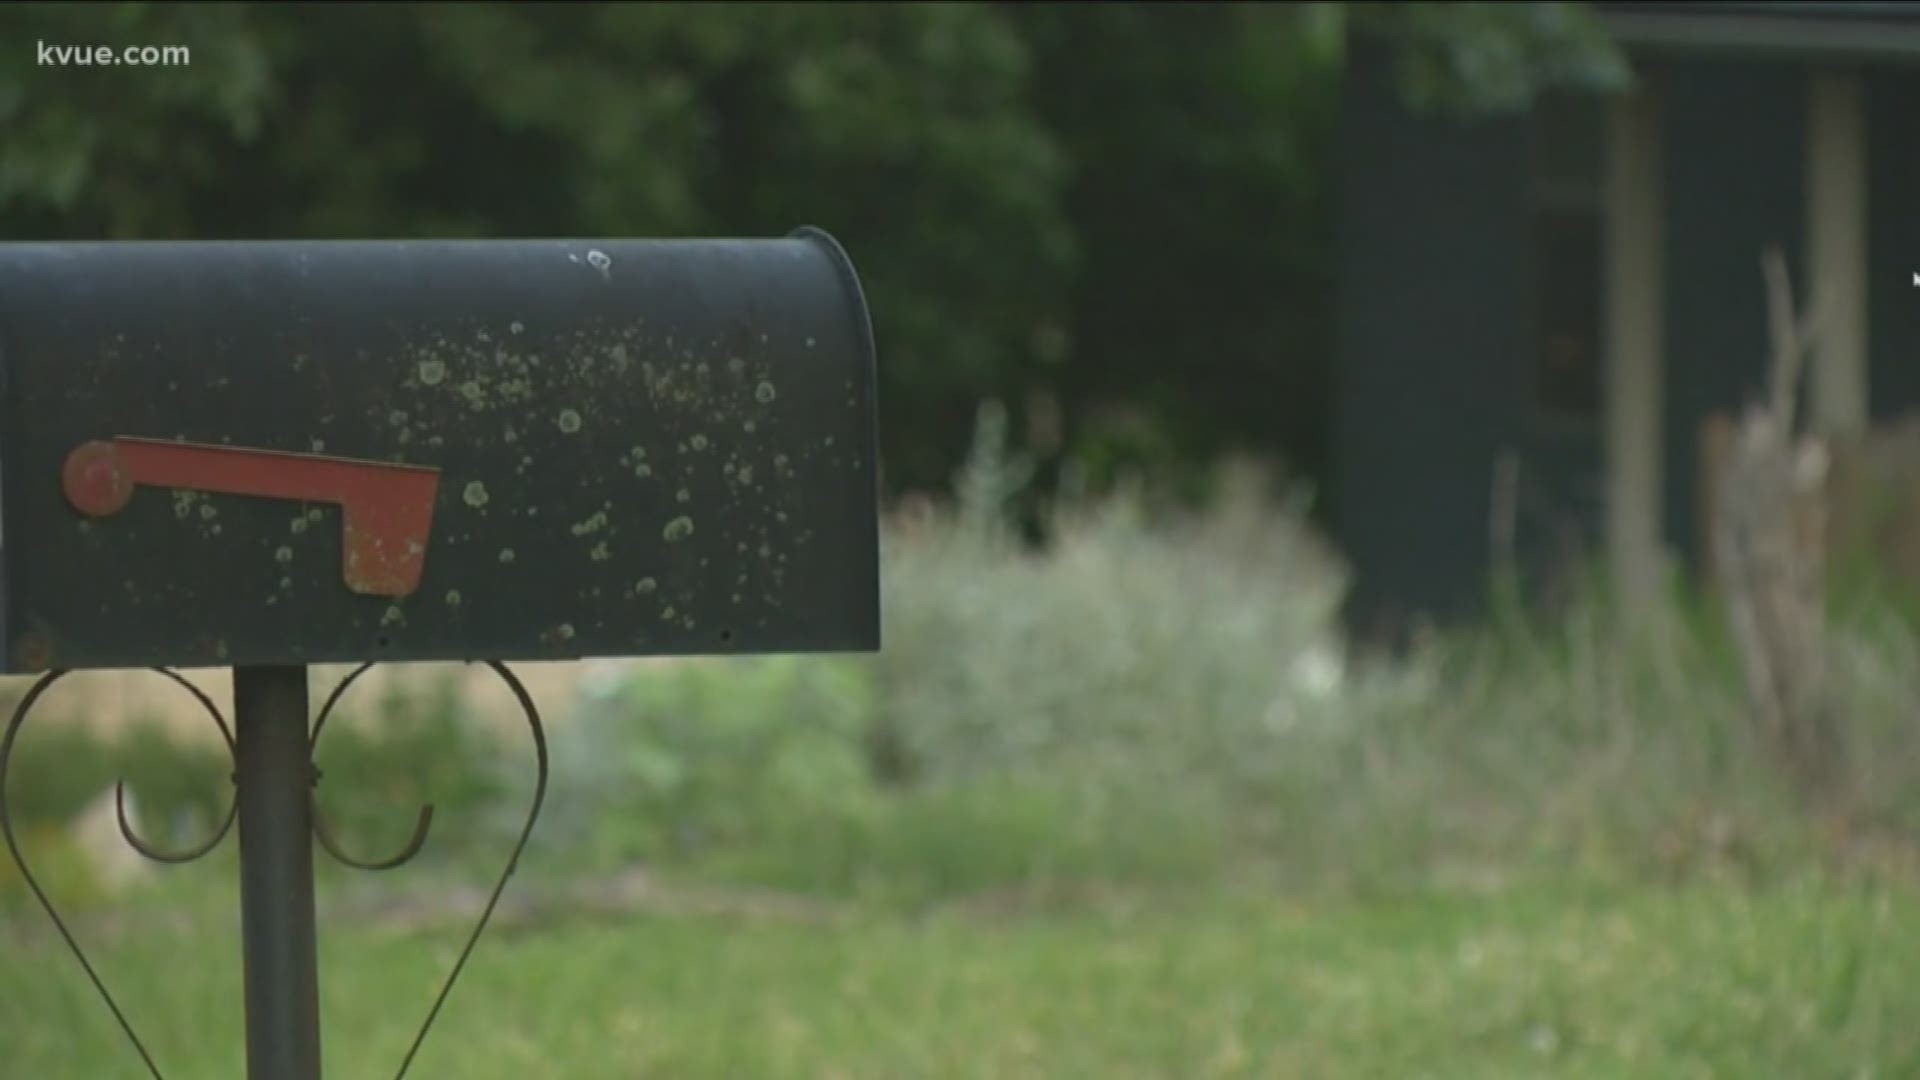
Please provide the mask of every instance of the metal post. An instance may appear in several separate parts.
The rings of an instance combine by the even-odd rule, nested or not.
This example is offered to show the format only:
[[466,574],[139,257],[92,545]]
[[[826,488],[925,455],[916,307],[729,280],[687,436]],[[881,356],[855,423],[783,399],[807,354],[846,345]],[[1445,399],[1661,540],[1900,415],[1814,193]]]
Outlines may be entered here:
[[235,667],[233,678],[248,1076],[253,1080],[319,1080],[321,1059],[311,807],[313,785],[306,668],[299,666]]

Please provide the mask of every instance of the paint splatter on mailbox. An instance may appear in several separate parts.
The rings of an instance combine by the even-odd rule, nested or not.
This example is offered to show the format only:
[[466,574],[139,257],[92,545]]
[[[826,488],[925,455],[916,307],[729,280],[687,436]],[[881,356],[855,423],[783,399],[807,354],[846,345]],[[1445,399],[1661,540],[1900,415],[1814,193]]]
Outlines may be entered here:
[[8,672],[91,667],[174,666],[872,650],[879,639],[873,342],[859,283],[838,244],[814,229],[776,240],[0,244],[0,662]]

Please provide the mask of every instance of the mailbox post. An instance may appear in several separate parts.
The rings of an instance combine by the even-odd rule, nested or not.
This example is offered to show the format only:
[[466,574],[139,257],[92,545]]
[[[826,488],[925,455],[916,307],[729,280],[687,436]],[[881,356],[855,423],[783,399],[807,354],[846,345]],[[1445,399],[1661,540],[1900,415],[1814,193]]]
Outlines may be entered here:
[[[71,670],[153,667],[196,694],[234,751],[235,800],[222,827],[194,850],[169,853],[137,837],[122,810],[121,831],[146,856],[191,862],[239,825],[248,1074],[256,1080],[316,1080],[321,1074],[312,848],[364,870],[398,867],[427,841],[430,807],[402,852],[374,861],[346,854],[316,810],[313,750],[339,697],[373,662],[484,661],[517,695],[533,736],[539,781],[517,848],[403,1063],[403,1076],[482,932],[534,828],[547,784],[546,737],[536,710],[506,662],[624,656],[872,651],[879,643],[874,354],[865,301],[848,257],[825,233],[806,228],[776,240],[0,244],[0,671],[39,674],[0,739],[0,829],[21,872],[153,1075],[161,1072],[20,853],[5,799],[15,739],[38,699]],[[174,669],[232,668],[233,724]],[[309,720],[307,666],[359,663]]]

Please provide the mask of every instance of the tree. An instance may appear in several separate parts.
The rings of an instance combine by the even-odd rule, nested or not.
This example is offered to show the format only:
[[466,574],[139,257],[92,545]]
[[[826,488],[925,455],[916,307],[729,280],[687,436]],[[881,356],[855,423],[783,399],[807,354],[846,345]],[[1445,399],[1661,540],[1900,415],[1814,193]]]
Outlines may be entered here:
[[1035,49],[1035,104],[1075,165],[1065,202],[1081,256],[1054,363],[1027,376],[1066,402],[1066,453],[1100,481],[1116,469],[1208,461],[1224,451],[1244,449],[1280,456],[1312,473],[1324,462],[1331,335],[1332,228],[1327,203],[1338,86],[1338,41],[1314,6],[1143,4],[1009,6],[1009,14]]
[[1052,467],[1075,461],[1096,484],[1129,465],[1156,470],[1242,448],[1281,456],[1311,476],[1325,467],[1332,336],[1332,163],[1344,22],[1397,39],[1413,98],[1439,108],[1510,108],[1547,80],[1608,80],[1619,73],[1576,4],[949,4],[515,5],[109,3],[0,5],[0,39],[20,43],[188,46],[190,66],[43,67],[29,48],[0,49],[0,227],[9,238],[606,236],[778,235],[803,222],[827,227],[849,245],[868,287],[881,351],[882,454],[890,488],[944,488],[966,451],[977,404],[992,397],[1061,432]]
[[1538,93],[1548,88],[1579,87],[1602,91],[1621,89],[1630,75],[1624,60],[1589,5],[1576,3],[1399,2],[1347,5],[1355,29],[1384,36],[1398,43],[1403,93],[1415,108],[1466,114],[1510,111],[1527,107]]
[[130,4],[0,7],[0,35],[11,41],[187,45],[190,67],[47,67],[19,48],[0,55],[0,113],[9,151],[0,160],[0,220],[11,238],[88,238],[556,235],[779,235],[804,222],[834,231],[855,255],[868,285],[883,351],[881,399],[893,422],[883,425],[887,469],[895,482],[938,485],[964,446],[975,401],[1003,391],[1065,290],[1072,243],[1058,202],[1065,161],[1028,106],[1026,45],[995,9],[965,5],[237,5],[176,7]]

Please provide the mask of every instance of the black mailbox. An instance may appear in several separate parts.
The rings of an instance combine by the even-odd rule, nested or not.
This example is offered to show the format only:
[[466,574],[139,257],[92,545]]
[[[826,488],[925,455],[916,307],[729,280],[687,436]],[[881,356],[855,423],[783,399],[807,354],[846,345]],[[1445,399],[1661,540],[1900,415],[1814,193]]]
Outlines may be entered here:
[[[235,802],[209,840],[180,852],[140,841],[119,802],[121,831],[143,855],[177,864],[202,857],[238,824],[249,1077],[319,1080],[321,1057],[312,844],[353,868],[392,870],[422,849],[433,817],[428,806],[399,854],[372,860],[345,853],[318,811],[313,749],[340,695],[375,661],[486,660],[522,705],[538,768],[527,820],[475,928],[399,1069],[404,1076],[523,855],[545,799],[550,760],[539,710],[503,661],[611,656],[875,650],[879,640],[874,354],[865,302],[849,259],[828,235],[806,228],[780,240],[0,244],[0,672],[43,671],[0,731],[0,840],[154,1076],[160,1072],[22,856],[5,793],[16,737],[39,697],[74,668],[233,667],[233,723],[189,683],[233,750]],[[362,660],[310,717],[307,665]]]
[[563,659],[587,656],[869,650],[878,646],[874,355],[865,305],[851,263],[830,236],[809,229],[776,240],[127,243],[0,243],[0,540],[4,669],[299,664],[361,660]]

